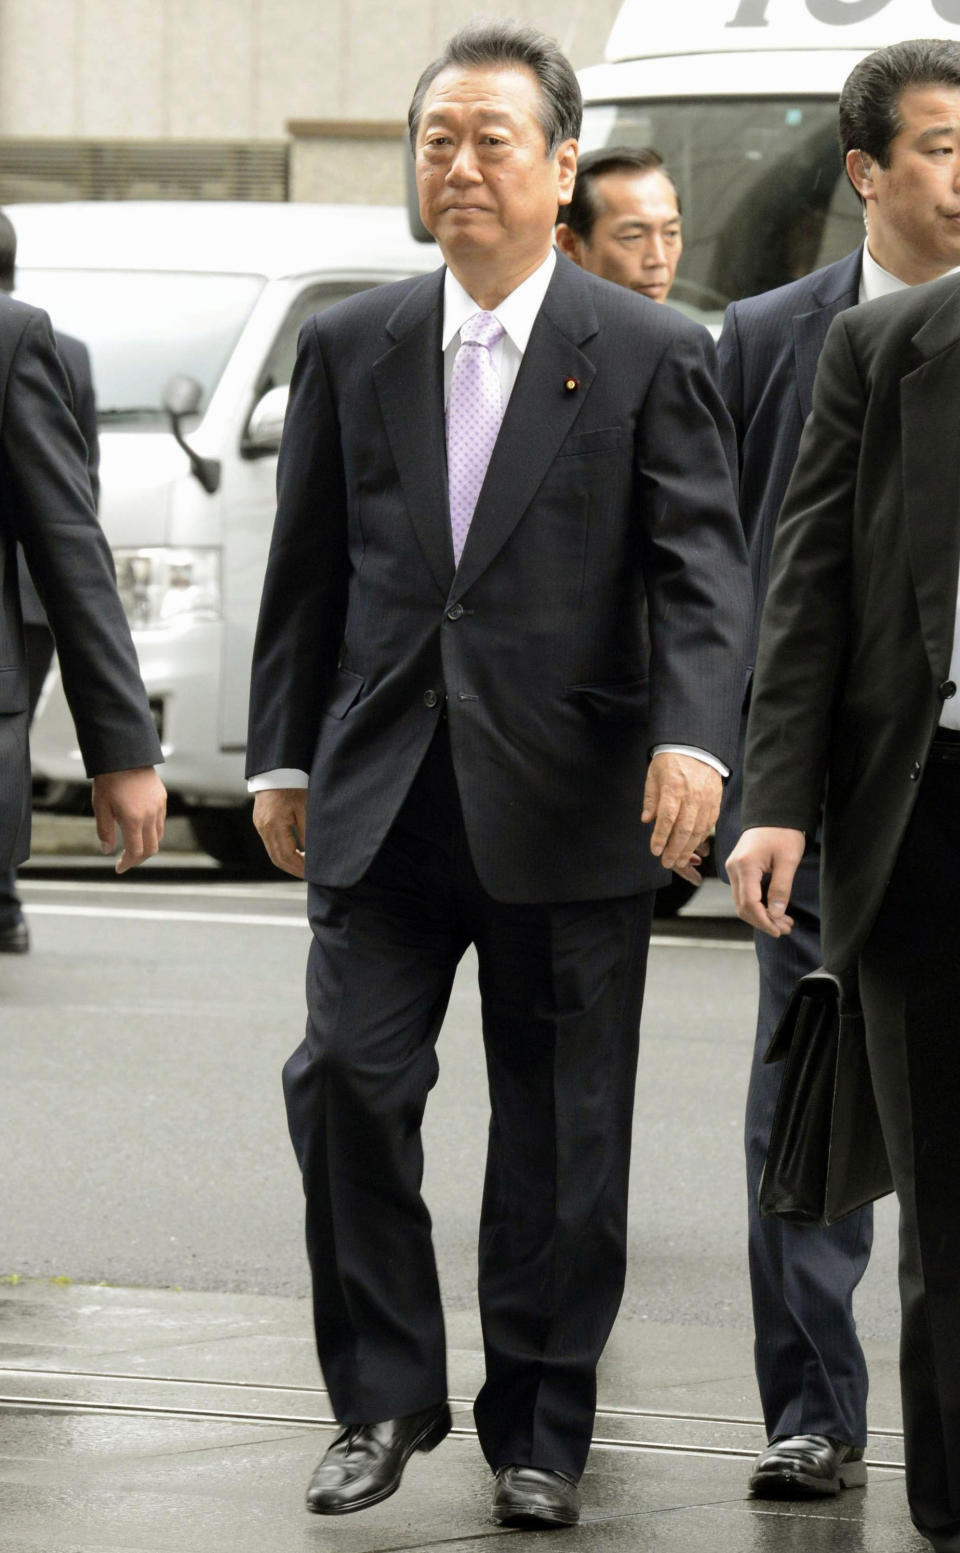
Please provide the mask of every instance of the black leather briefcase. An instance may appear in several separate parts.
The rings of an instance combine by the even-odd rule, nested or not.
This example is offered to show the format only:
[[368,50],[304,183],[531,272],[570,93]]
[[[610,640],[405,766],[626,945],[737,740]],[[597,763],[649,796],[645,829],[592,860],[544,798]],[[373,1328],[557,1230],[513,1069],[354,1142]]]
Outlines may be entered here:
[[855,994],[822,968],[800,979],[792,993],[763,1060],[785,1064],[759,1196],[760,1215],[774,1213],[793,1222],[830,1224],[894,1189],[867,1063],[863,1016]]

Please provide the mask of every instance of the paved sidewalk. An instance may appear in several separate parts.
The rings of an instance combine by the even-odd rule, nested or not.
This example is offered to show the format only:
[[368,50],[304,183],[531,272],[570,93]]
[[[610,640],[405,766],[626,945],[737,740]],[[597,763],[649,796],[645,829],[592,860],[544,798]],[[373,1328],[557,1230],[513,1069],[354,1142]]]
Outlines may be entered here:
[[757,1504],[744,1497],[748,1460],[762,1446],[748,1332],[621,1321],[605,1354],[595,1442],[585,1476],[583,1521],[574,1531],[531,1533],[499,1530],[489,1519],[491,1479],[478,1451],[470,1407],[482,1367],[475,1312],[453,1312],[448,1319],[454,1432],[431,1456],[412,1459],[399,1494],[368,1512],[334,1520],[311,1517],[302,1508],[305,1482],[330,1436],[332,1421],[313,1358],[308,1305],[298,1299],[77,1286],[26,1280],[0,1286],[0,1553],[360,1553],[441,1548],[447,1553],[474,1553],[480,1541],[494,1553],[509,1537],[579,1553],[875,1553],[921,1553],[928,1546],[911,1530],[904,1501],[895,1355],[892,1344],[866,1344],[873,1382],[869,1488],[815,1504]]

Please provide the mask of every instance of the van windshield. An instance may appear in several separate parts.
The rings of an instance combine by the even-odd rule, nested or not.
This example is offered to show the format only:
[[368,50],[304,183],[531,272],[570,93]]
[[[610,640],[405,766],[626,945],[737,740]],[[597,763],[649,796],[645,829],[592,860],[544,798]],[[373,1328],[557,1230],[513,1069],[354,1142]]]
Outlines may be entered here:
[[607,145],[652,146],[661,154],[678,187],[682,201],[684,250],[670,301],[707,324],[717,325],[728,302],[782,285],[853,250],[865,236],[860,206],[843,170],[838,145],[836,103],[834,98],[634,100],[586,107],[581,149],[596,149]]
[[90,349],[99,418],[104,426],[134,425],[166,418],[162,405],[164,387],[176,373],[194,378],[202,387],[201,409],[205,408],[265,282],[261,276],[225,274],[23,268],[17,271],[17,296],[48,311],[55,329],[80,338]]

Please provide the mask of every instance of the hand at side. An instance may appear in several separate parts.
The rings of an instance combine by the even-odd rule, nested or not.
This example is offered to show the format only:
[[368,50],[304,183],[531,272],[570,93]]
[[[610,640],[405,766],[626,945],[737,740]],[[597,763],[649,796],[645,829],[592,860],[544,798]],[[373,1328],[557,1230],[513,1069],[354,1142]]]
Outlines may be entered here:
[[667,869],[673,869],[692,882],[701,882],[694,866],[700,859],[700,849],[706,842],[716,822],[722,795],[722,778],[713,767],[693,756],[664,751],[654,756],[648,770],[644,793],[643,823],[655,822],[651,838],[651,850]]
[[[805,849],[805,837],[803,831],[782,827],[755,827],[745,831],[727,860],[726,867],[731,882],[735,906],[741,918],[771,936],[778,938],[790,933],[794,921],[786,914],[795,874]],[[765,905],[763,898],[763,878],[769,876]]]
[[123,845],[115,870],[121,874],[157,853],[163,833],[166,808],[166,790],[155,769],[149,766],[100,774],[94,777],[92,787],[92,803],[101,850],[107,856],[116,848],[116,828],[120,829]]
[[253,821],[271,859],[276,866],[298,878],[304,878],[304,852],[306,841],[307,788],[279,788],[260,791],[255,795]]

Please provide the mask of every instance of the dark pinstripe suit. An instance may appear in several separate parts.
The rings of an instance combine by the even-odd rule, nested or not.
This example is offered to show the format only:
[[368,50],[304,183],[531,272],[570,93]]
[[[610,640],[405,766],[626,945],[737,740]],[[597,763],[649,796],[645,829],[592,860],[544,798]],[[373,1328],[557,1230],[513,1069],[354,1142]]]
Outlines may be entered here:
[[492,1117],[479,1253],[487,1381],[476,1403],[477,1429],[491,1468],[516,1463],[581,1475],[593,1427],[596,1366],[622,1291],[633,1076],[652,892],[664,876],[641,819],[644,772],[652,745],[681,742],[735,758],[749,602],[747,561],[731,486],[732,437],[715,379],[711,339],[681,316],[583,272],[560,256],[529,338],[458,567],[451,544],[443,419],[443,273],[367,292],[312,319],[303,330],[280,458],[278,509],[254,660],[248,770],[310,769],[306,856],[313,941],[308,976],[308,1035],[285,1069],[288,1114],[306,1191],[318,1350],[338,1419],[355,1423],[403,1416],[437,1404],[446,1392],[442,1317],[427,1213],[421,1197],[420,1119],[437,1069],[434,1048],[457,961],[471,941],[477,948]]
[[[797,926],[789,937],[776,941],[758,933],[756,944],[760,975],[758,1021],[747,1105],[745,1136],[748,1190],[750,1270],[756,1341],[756,1367],[768,1437],[814,1432],[862,1446],[866,1437],[867,1373],[852,1314],[852,1294],[867,1265],[872,1239],[871,1207],[828,1229],[794,1226],[776,1218],[760,1218],[755,1206],[782,1069],[763,1065],[762,1057],[794,981],[820,964],[819,845],[813,844],[798,871],[790,908]],[[809,409],[819,355],[834,316],[858,302],[862,259],[861,250],[786,287],[730,305],[719,345],[723,393],[736,425],[741,479],[741,513],[749,546],[757,609],[755,635],[767,587],[773,536]],[[726,857],[740,832],[741,770],[736,770],[729,785],[719,829],[719,856]]]

